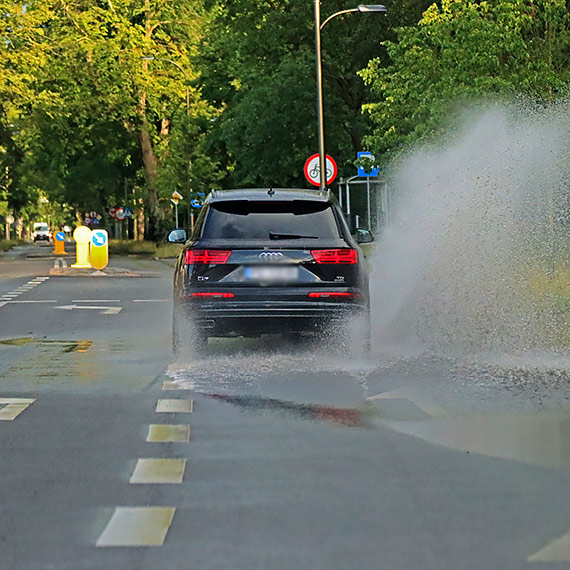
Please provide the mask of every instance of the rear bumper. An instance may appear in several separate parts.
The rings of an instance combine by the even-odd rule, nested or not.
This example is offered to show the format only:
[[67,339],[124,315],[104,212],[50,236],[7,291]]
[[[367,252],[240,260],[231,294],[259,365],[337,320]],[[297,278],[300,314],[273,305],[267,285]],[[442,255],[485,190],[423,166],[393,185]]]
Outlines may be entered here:
[[337,323],[345,321],[353,316],[365,314],[368,310],[367,302],[363,298],[349,302],[326,302],[314,299],[306,301],[279,301],[275,300],[261,301],[235,301],[231,299],[217,299],[213,301],[191,300],[184,303],[186,314],[196,327],[203,330],[211,336],[249,335],[294,332],[319,333]]

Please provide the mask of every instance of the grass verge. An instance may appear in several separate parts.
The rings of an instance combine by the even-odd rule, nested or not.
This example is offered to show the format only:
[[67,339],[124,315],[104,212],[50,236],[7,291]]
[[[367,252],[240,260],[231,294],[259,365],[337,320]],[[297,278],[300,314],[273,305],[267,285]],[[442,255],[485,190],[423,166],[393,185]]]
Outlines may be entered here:
[[182,247],[182,244],[158,243],[147,241],[117,240],[109,240],[109,251],[110,255],[135,255],[148,256],[160,258],[166,258],[177,257]]
[[18,240],[0,240],[0,252],[4,252],[8,251],[15,246],[20,245],[20,243],[24,243],[26,242],[21,242]]

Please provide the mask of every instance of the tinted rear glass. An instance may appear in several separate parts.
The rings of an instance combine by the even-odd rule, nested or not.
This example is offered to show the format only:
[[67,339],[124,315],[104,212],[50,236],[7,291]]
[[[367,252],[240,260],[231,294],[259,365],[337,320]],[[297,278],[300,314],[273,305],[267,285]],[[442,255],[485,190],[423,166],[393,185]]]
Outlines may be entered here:
[[249,239],[260,240],[296,238],[320,239],[325,238],[338,238],[340,234],[330,203],[304,201],[273,202],[227,201],[212,204],[206,220],[203,236],[208,239]]

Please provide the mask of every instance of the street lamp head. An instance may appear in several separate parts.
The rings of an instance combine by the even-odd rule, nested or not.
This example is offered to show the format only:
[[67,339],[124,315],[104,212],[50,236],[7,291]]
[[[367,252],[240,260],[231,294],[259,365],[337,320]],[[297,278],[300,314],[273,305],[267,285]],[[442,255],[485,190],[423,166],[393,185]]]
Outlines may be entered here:
[[358,5],[357,8],[359,12],[381,12],[386,13],[387,11],[386,7],[383,5]]

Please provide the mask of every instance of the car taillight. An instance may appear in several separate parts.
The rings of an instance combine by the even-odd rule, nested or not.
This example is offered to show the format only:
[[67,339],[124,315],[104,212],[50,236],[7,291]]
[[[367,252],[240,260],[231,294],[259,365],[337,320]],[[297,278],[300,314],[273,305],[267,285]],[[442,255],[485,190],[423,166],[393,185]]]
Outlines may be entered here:
[[190,295],[190,297],[195,298],[231,298],[235,297],[234,293],[228,292],[195,292]]
[[347,292],[336,292],[311,292],[308,294],[309,298],[328,298],[332,297],[343,298],[358,298],[361,296],[357,293]]
[[186,264],[190,265],[203,264],[225,264],[230,256],[232,252],[224,250],[186,250]]
[[316,262],[320,264],[356,264],[358,259],[358,254],[356,249],[324,249],[322,250],[312,250],[311,252]]

